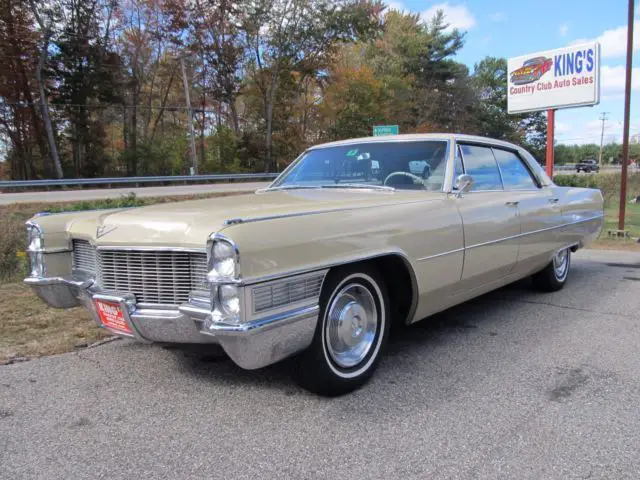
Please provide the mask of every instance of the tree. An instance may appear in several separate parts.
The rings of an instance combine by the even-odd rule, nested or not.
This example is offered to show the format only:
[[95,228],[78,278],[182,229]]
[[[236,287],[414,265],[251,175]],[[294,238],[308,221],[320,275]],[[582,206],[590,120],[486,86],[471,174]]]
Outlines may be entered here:
[[54,33],[53,29],[57,16],[56,7],[38,6],[34,0],[29,0],[32,12],[40,28],[42,39],[40,49],[38,64],[36,68],[36,80],[39,92],[39,104],[45,127],[49,144],[49,149],[54,167],[56,178],[63,178],[63,173],[49,111],[48,97],[46,93],[43,72],[47,61],[50,43],[52,37]]
[[378,14],[381,10],[380,5],[354,0],[255,0],[248,3],[243,19],[242,27],[246,51],[250,59],[248,70],[251,80],[261,94],[265,132],[265,168],[271,171],[274,167],[272,155],[274,105],[282,77],[289,72],[298,72],[297,83],[301,86],[308,75],[313,75],[326,66],[335,46],[343,42],[350,42],[370,34],[378,23]]
[[[6,149],[6,154],[10,161],[10,172],[13,179],[25,179],[34,178],[41,174],[50,174],[53,170],[53,163],[47,164],[48,155],[43,123],[38,114],[38,108],[34,100],[35,69],[38,62],[37,34],[33,28],[33,20],[28,3],[24,0],[0,0],[0,58],[4,66],[0,71],[0,130],[9,140],[13,148]],[[32,152],[32,145],[37,145],[40,158],[35,158]]]
[[92,109],[91,104],[121,102],[116,78],[114,74],[119,66],[119,58],[109,50],[110,37],[115,4],[114,0],[94,0],[90,1],[68,0],[61,0],[60,4],[61,30],[56,41],[56,52],[51,59],[58,84],[58,93],[55,103],[65,110],[69,125],[66,132],[70,139],[73,163],[73,170],[87,176],[94,176],[102,173],[104,166],[104,124],[101,118],[101,110]]

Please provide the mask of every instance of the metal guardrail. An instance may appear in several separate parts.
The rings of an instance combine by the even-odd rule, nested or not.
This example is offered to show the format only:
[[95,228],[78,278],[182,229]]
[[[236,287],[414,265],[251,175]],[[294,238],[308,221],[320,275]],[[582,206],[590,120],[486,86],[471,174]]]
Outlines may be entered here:
[[113,184],[167,183],[180,182],[232,181],[243,180],[270,180],[276,178],[278,174],[274,173],[251,173],[247,174],[216,174],[194,175],[170,176],[138,177],[119,177],[97,178],[65,179],[32,180],[8,181],[0,181],[0,189],[45,187],[56,186],[106,185]]

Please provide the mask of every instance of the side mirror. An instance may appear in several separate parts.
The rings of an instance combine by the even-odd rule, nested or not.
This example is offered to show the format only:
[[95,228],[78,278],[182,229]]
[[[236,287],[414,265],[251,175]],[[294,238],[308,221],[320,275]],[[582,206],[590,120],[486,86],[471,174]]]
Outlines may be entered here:
[[471,190],[473,183],[473,179],[471,175],[466,174],[462,174],[457,177],[456,182],[456,187],[458,191],[458,195],[469,192]]

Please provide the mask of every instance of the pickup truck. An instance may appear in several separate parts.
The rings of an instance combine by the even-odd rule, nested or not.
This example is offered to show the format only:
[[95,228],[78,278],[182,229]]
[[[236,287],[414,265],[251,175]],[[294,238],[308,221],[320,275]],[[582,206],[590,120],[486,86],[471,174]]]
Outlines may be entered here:
[[582,171],[586,173],[593,172],[599,172],[600,167],[597,161],[593,159],[587,159],[583,161],[576,164],[576,172],[578,173]]

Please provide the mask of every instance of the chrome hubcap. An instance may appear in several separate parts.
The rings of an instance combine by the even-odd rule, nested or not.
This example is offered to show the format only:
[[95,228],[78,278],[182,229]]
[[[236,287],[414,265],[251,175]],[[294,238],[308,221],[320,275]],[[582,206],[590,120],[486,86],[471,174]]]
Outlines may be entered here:
[[337,293],[328,310],[325,330],[327,350],[333,361],[342,368],[350,368],[359,364],[367,356],[376,338],[378,314],[375,301],[371,292],[364,285],[357,283],[350,283]]
[[566,275],[568,269],[568,265],[569,255],[568,249],[564,249],[557,253],[553,258],[553,264],[556,278],[561,281]]

